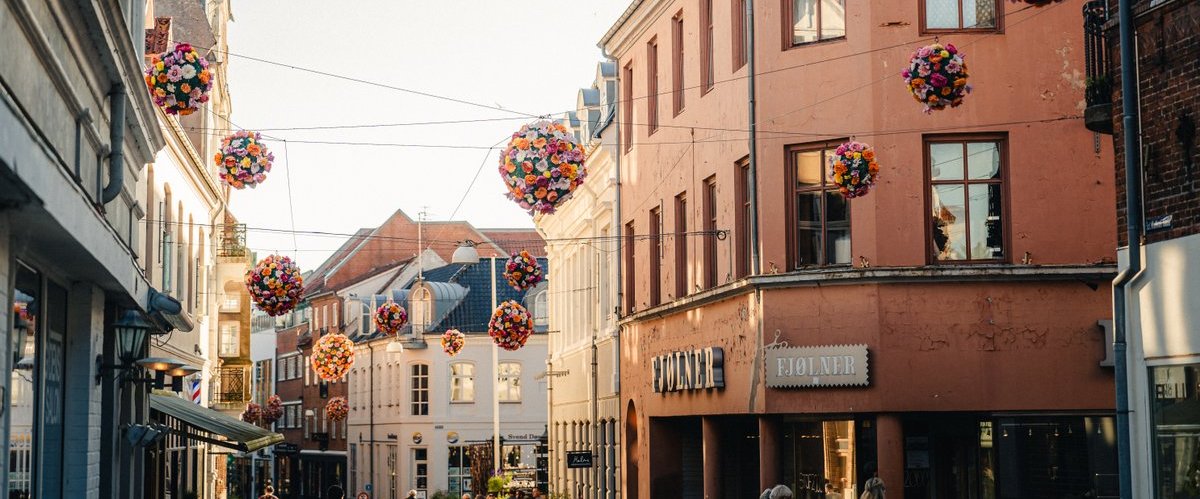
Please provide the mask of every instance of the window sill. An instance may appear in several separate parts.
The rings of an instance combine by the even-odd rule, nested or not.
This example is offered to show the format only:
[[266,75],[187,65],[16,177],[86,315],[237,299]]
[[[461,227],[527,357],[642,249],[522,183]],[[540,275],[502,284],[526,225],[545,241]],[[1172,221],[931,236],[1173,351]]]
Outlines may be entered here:
[[475,401],[473,400],[461,401],[456,401],[452,400],[449,404],[456,405],[470,405],[475,403]]
[[922,27],[919,32],[920,35],[935,35],[958,34],[978,34],[982,35],[997,34],[1003,34],[1004,30],[998,27],[988,28],[936,28],[930,29]]
[[847,40],[847,36],[843,36],[817,40],[809,42],[793,43],[785,45],[784,50],[785,52],[790,50],[823,45],[831,44],[839,42],[843,42]]
[[522,401],[518,400],[514,401],[499,401],[500,405],[501,404],[517,405],[522,403]]

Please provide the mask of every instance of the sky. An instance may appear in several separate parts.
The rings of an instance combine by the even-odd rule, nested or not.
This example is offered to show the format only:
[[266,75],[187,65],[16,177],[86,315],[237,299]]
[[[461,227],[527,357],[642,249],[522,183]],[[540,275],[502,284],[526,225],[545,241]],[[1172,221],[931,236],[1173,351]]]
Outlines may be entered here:
[[[558,115],[575,108],[577,90],[590,86],[603,53],[595,45],[628,5],[627,0],[446,0],[438,2],[410,0],[356,0],[349,2],[302,0],[231,0],[234,19],[229,26],[229,85],[232,102],[231,122],[244,129],[261,130],[277,161],[265,182],[257,188],[232,192],[232,212],[249,227],[247,244],[260,255],[279,253],[296,257],[302,270],[315,269],[346,238],[256,231],[260,228],[291,230],[293,222],[297,230],[348,234],[358,229],[377,226],[399,208],[415,218],[424,209],[429,220],[448,220],[487,156],[482,172],[454,218],[482,227],[532,227],[532,218],[506,197],[496,169],[498,151],[304,143],[304,141],[423,144],[483,147],[495,145],[531,119],[517,114],[452,102],[253,60],[259,59],[536,115]],[[278,128],[429,122],[450,120],[487,120],[472,123],[313,130],[282,130]]]

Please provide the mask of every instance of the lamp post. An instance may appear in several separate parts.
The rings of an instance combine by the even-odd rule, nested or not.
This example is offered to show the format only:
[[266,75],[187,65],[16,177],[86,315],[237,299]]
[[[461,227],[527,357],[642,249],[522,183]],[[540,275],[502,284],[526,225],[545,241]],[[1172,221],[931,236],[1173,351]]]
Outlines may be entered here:
[[[502,453],[501,444],[499,410],[499,375],[498,346],[493,342],[491,349],[491,360],[493,377],[492,394],[493,454],[493,469],[497,472],[501,471]],[[475,246],[475,242],[468,240],[462,242],[452,255],[451,263],[462,264],[475,264],[481,261]],[[497,306],[496,271],[496,259],[494,255],[489,258],[490,272],[490,292],[491,310],[495,310]]]

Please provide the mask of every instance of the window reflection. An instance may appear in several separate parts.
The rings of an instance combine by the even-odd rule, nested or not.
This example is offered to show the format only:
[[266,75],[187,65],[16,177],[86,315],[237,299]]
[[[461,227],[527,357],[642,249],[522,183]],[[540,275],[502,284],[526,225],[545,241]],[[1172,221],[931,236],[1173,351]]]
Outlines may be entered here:
[[857,476],[856,472],[854,424],[853,420],[835,420],[831,421],[794,421],[784,424],[783,441],[783,461],[784,483],[790,487],[797,499],[814,499],[830,497],[857,498],[856,490]]
[[928,144],[928,170],[931,181],[930,200],[931,217],[930,242],[935,259],[941,261],[964,260],[997,260],[1005,258],[1004,243],[1002,172],[1000,145],[999,141],[976,141],[972,142],[937,142]]

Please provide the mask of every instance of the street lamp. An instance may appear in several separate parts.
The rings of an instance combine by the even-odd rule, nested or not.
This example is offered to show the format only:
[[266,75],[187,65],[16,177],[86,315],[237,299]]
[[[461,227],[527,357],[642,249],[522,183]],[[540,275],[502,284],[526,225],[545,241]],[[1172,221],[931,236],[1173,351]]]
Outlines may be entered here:
[[104,364],[102,355],[96,356],[97,370],[95,377],[97,386],[101,383],[103,372],[107,370],[119,370],[127,377],[130,371],[135,370],[135,363],[140,363],[139,358],[142,352],[148,332],[153,326],[142,317],[141,313],[135,310],[126,310],[113,326],[117,341],[117,357],[120,363],[116,364]]
[[183,392],[183,387],[182,383],[185,377],[200,371],[202,369],[189,365],[184,365],[168,371],[165,374],[172,376],[172,391],[177,392]]

